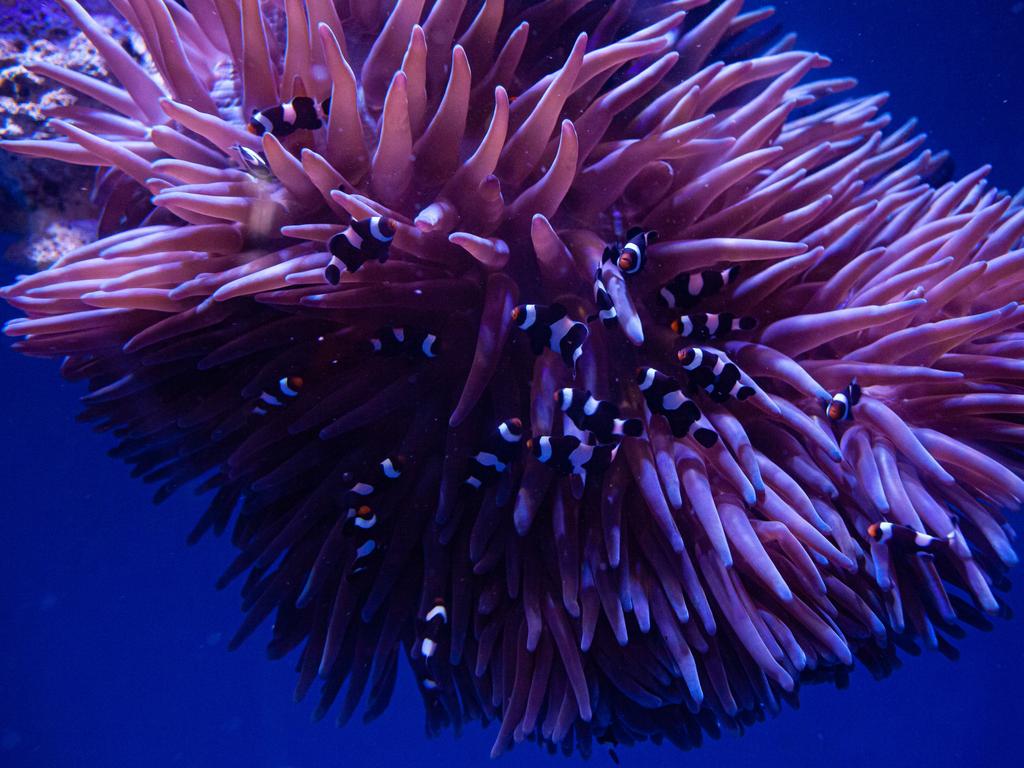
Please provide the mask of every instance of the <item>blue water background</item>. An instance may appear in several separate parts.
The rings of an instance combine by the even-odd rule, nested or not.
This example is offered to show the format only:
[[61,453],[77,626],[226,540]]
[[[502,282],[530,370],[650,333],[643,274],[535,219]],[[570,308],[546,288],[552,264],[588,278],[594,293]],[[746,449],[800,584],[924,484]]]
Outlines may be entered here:
[[[214,592],[213,582],[232,554],[227,540],[208,539],[190,549],[183,542],[202,505],[186,493],[157,508],[150,503],[151,490],[129,478],[126,467],[104,456],[112,442],[74,421],[80,387],[61,384],[54,363],[18,357],[3,342],[0,346],[0,664],[0,767],[21,768],[153,766],[288,768],[387,766],[466,766],[484,763],[495,730],[470,726],[460,739],[423,737],[422,706],[406,671],[389,712],[371,726],[309,723],[310,703],[292,704],[292,662],[269,663],[262,653],[263,633],[232,654],[225,647],[239,620],[237,591]],[[876,683],[862,670],[853,674],[850,688],[806,687],[799,710],[686,755],[669,746],[620,749],[623,766],[794,766],[935,768],[1024,764],[1024,600],[1019,589],[1009,597],[1017,616],[959,644],[964,657],[955,665],[934,653],[910,661],[896,676]],[[776,3],[788,28],[799,30],[803,47],[832,55],[835,73],[860,77],[863,90],[890,90],[896,120],[918,115],[933,147],[953,150],[959,175],[991,161],[997,184],[1014,189],[1024,184],[1024,86],[1024,3],[1011,0],[803,0]],[[580,763],[549,757],[528,743],[499,761],[504,767]],[[599,749],[590,764],[611,767],[609,755]],[[16,271],[5,263],[3,283]]]

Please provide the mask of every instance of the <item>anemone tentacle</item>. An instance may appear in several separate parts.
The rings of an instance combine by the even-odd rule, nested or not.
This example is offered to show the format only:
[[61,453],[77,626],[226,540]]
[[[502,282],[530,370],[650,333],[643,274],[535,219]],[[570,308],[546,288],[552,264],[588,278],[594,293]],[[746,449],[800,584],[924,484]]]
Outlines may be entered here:
[[896,648],[922,644],[950,654],[961,623],[987,625],[1015,556],[1006,514],[1024,504],[1023,213],[1020,201],[986,184],[987,168],[947,182],[947,157],[927,151],[912,121],[891,131],[884,96],[847,96],[855,81],[819,78],[830,60],[762,30],[767,11],[743,12],[743,0],[654,2],[285,0],[119,0],[113,3],[140,34],[149,55],[142,64],[117,45],[75,0],[57,0],[103,55],[114,83],[49,71],[84,99],[50,122],[59,138],[1,143],[7,151],[97,167],[98,239],[0,292],[23,315],[4,328],[24,354],[63,358],[63,376],[88,382],[83,418],[119,438],[115,452],[164,499],[190,483],[212,499],[192,538],[231,527],[238,553],[220,583],[243,578],[240,642],[273,616],[271,655],[297,657],[300,698],[322,677],[317,715],[377,717],[391,699],[400,655],[408,657],[425,700],[429,729],[498,719],[495,754],[523,740],[587,752],[592,742],[666,737],[681,745],[773,714],[806,681],[844,677],[855,658],[880,675],[894,666]]

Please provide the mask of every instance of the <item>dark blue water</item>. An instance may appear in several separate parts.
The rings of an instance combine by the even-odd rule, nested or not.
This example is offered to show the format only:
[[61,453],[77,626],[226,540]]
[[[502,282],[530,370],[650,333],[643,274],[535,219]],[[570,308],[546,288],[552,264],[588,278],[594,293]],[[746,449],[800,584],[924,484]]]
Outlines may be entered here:
[[[294,676],[289,662],[266,662],[259,636],[233,654],[224,647],[240,616],[235,592],[215,592],[212,585],[230,555],[228,542],[209,539],[190,549],[182,543],[202,505],[186,495],[154,508],[149,491],[103,454],[112,444],[74,421],[78,388],[59,383],[55,363],[19,358],[4,345],[0,346],[0,468],[0,766],[97,768],[195,766],[271,768],[368,765],[459,766],[483,763],[494,734],[472,726],[459,740],[423,738],[421,704],[407,674],[388,713],[372,726],[309,724],[310,706],[290,703]],[[669,747],[620,750],[623,766],[798,766],[828,764],[830,768],[877,766],[932,768],[1020,764],[1024,744],[1024,600],[1020,590],[1009,597],[1019,617],[999,624],[992,635],[973,634],[960,645],[963,657],[956,665],[936,655],[911,660],[897,675],[879,684],[857,671],[848,690],[807,688],[800,707],[739,737],[729,737],[686,756]],[[777,2],[787,26],[799,30],[804,47],[832,55],[837,72],[859,76],[865,89],[892,91],[891,109],[899,119],[918,115],[933,147],[953,150],[959,174],[992,161],[996,183],[1012,189],[1024,184],[1024,151],[1022,147],[1024,3],[1013,0],[846,0]],[[527,744],[500,761],[507,766],[554,764]],[[609,756],[597,751],[591,763],[611,767]],[[14,272],[4,265],[4,283]]]

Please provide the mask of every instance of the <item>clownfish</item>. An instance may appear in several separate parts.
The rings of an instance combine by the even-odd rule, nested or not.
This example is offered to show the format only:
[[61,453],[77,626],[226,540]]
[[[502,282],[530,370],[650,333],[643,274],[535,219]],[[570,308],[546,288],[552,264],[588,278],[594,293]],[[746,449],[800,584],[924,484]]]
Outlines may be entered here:
[[400,478],[405,464],[405,457],[397,455],[393,457],[387,457],[378,464],[370,477],[363,481],[352,482],[352,477],[348,472],[343,476],[344,480],[350,483],[345,493],[344,504],[354,504],[359,500],[354,497],[366,498],[378,492],[381,488],[385,487]]
[[330,109],[330,98],[326,99],[318,104],[313,98],[306,96],[298,96],[288,102],[262,110],[254,110],[247,127],[250,132],[260,137],[269,132],[280,140],[299,130],[313,130],[321,128],[326,122]]
[[440,352],[440,344],[435,334],[423,330],[407,329],[400,327],[385,327],[377,331],[377,336],[370,339],[371,348],[374,353],[387,357],[395,357],[401,355],[416,357],[435,358]]
[[833,395],[826,407],[826,413],[829,419],[833,421],[839,421],[852,420],[853,416],[853,406],[857,404],[861,397],[861,387],[857,384],[856,379],[853,379],[846,389]]
[[730,313],[698,313],[687,315],[683,315],[671,323],[671,329],[680,336],[700,341],[705,341],[725,337],[738,332],[753,330],[757,326],[757,322],[754,318],[747,316],[738,317]]
[[344,530],[347,534],[352,535],[371,530],[377,524],[377,518],[371,507],[367,505],[361,505],[358,507],[350,508],[346,514],[344,526]]
[[638,437],[643,431],[642,422],[636,418],[621,419],[618,405],[611,402],[598,400],[587,390],[572,388],[561,388],[554,393],[555,401],[578,429],[589,432],[599,444],[617,443],[624,437]]
[[361,504],[348,509],[342,522],[342,530],[346,538],[354,548],[354,555],[347,572],[346,579],[352,581],[371,568],[380,558],[382,551],[373,535],[378,520],[372,507],[366,504]]
[[355,547],[355,556],[348,572],[347,579],[352,580],[368,570],[379,560],[383,553],[383,549],[373,535],[378,520],[373,508],[364,502],[383,488],[397,480],[401,475],[405,460],[402,456],[386,457],[377,465],[373,473],[368,479],[353,483],[347,472],[343,479],[351,483],[343,496],[342,502],[349,506],[344,521],[343,530],[351,539]]
[[662,415],[667,419],[673,436],[679,438],[690,435],[700,445],[706,448],[714,446],[718,440],[718,435],[693,401],[684,394],[675,380],[651,367],[638,370],[637,384],[651,412]]
[[285,376],[279,379],[276,393],[265,391],[260,394],[259,399],[252,409],[252,413],[262,416],[267,414],[269,409],[282,407],[287,401],[296,398],[305,382],[298,376]]
[[735,278],[739,271],[739,266],[734,266],[727,269],[719,271],[710,270],[698,272],[680,274],[667,283],[659,292],[660,301],[670,308],[687,309],[697,304],[701,299],[717,293],[730,284]]
[[574,371],[576,362],[582,354],[583,346],[589,335],[589,330],[584,323],[569,318],[565,306],[556,303],[551,305],[529,304],[515,306],[512,312],[512,321],[529,336],[534,354],[540,354],[546,346],[560,355],[564,363]]
[[465,485],[477,490],[493,483],[505,472],[509,464],[516,458],[523,435],[522,421],[516,417],[500,423],[495,431],[491,434],[483,447],[470,460],[470,472],[464,482]]
[[443,599],[436,598],[433,606],[422,619],[423,635],[420,645],[420,652],[423,658],[430,659],[434,654],[440,641],[440,635],[443,628],[448,622],[448,614]]
[[383,264],[389,256],[390,245],[396,233],[395,223],[390,219],[380,216],[374,216],[367,219],[356,220],[344,231],[334,235],[327,244],[331,259],[325,270],[325,277],[329,283],[337,285],[340,280],[342,268],[349,272],[355,272],[366,262],[374,259]]
[[608,329],[618,324],[618,314],[602,276],[602,268],[598,267],[595,274],[593,289],[594,295],[594,301],[597,309],[597,313],[587,318],[588,323],[599,319]]
[[723,354],[715,353],[705,349],[695,347],[682,349],[677,352],[677,358],[688,373],[691,386],[695,389],[701,389],[708,393],[714,402],[724,402],[731,398],[743,401],[755,394],[755,389],[746,382],[740,369]]
[[886,521],[870,524],[867,530],[867,534],[872,540],[883,544],[888,543],[895,546],[913,550],[932,551],[952,545],[957,535],[956,529],[952,530],[946,537],[937,537],[917,531],[910,527]]
[[618,444],[597,445],[583,442],[577,437],[571,436],[541,436],[536,439],[532,438],[527,441],[527,446],[533,456],[541,463],[546,465],[560,475],[573,477],[581,488],[585,485],[588,472],[600,473],[610,466],[618,451]]
[[239,158],[239,161],[245,171],[255,178],[263,180],[268,180],[274,177],[266,159],[262,154],[239,144],[235,144],[234,148]]
[[633,227],[627,233],[627,242],[621,249],[613,250],[615,263],[624,275],[633,275],[639,273],[646,264],[648,246],[656,242],[659,234],[655,231],[645,231],[638,227]]

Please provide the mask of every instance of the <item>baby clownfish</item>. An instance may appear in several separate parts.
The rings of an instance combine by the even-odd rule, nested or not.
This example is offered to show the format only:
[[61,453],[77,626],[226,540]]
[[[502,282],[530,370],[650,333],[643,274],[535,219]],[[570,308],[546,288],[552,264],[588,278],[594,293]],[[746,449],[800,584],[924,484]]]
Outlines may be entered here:
[[701,412],[695,402],[684,394],[675,379],[653,368],[643,368],[638,371],[636,382],[652,414],[661,414],[667,419],[673,436],[679,438],[690,436],[700,445],[705,448],[711,448],[717,443],[719,436]]
[[598,311],[586,319],[588,323],[599,319],[608,329],[618,324],[618,314],[602,276],[602,268],[598,267],[596,271],[593,287],[595,305]]
[[250,133],[260,137],[269,132],[280,140],[300,130],[315,130],[320,128],[326,123],[330,108],[330,98],[326,99],[318,104],[313,98],[306,96],[298,96],[288,102],[262,110],[254,110],[247,127]]
[[252,413],[262,416],[268,414],[268,408],[281,408],[287,401],[296,398],[304,384],[303,378],[297,376],[286,376],[279,379],[276,394],[266,391],[262,392],[257,403],[252,409]]
[[695,305],[703,298],[716,294],[733,282],[739,271],[739,266],[735,266],[719,271],[709,270],[698,272],[680,274],[667,283],[659,292],[659,299],[665,306],[675,309],[687,309]]
[[343,479],[349,484],[342,499],[347,503],[354,503],[355,497],[368,497],[395,481],[401,476],[406,460],[401,454],[393,457],[387,457],[376,466],[373,473],[365,480],[354,482],[350,474],[346,473]]
[[375,259],[380,263],[384,263],[389,255],[391,243],[397,231],[396,223],[387,217],[374,216],[366,219],[356,220],[344,231],[334,235],[327,244],[331,258],[325,270],[325,277],[330,284],[337,285],[343,270],[353,273],[368,261]]
[[345,526],[346,531],[352,533],[356,532],[357,530],[368,531],[376,525],[377,519],[375,514],[370,506],[364,504],[356,508],[350,509],[347,514]]
[[910,527],[886,521],[870,524],[867,530],[868,537],[876,542],[883,544],[887,543],[908,549],[926,551],[934,551],[952,544],[956,536],[956,529],[952,530],[946,537],[937,537],[917,531]]
[[624,275],[634,275],[640,272],[646,264],[648,246],[656,242],[659,234],[655,231],[645,231],[638,227],[633,227],[627,233],[627,242],[618,253],[615,263]]
[[730,313],[698,313],[687,315],[683,315],[671,322],[671,329],[680,336],[698,341],[706,341],[726,337],[738,332],[753,330],[757,326],[757,322],[754,318],[747,316],[738,317]]
[[852,410],[854,405],[858,403],[861,397],[861,389],[854,378],[845,390],[834,395],[826,408],[826,412],[829,419],[833,421],[837,421],[852,420],[853,416]]
[[530,452],[540,463],[544,464],[562,476],[571,476],[580,489],[585,485],[588,471],[596,473],[606,470],[615,458],[619,447],[617,443],[600,445],[586,443],[574,436],[550,436],[546,435],[527,440],[527,447]]
[[425,330],[408,329],[401,327],[386,327],[378,330],[377,335],[369,340],[374,353],[387,357],[395,357],[402,355],[413,357],[436,358],[440,352],[440,344],[436,335]]
[[677,359],[687,371],[691,387],[705,391],[714,402],[725,402],[732,398],[742,401],[754,395],[755,391],[738,367],[723,354],[697,347],[680,349],[677,353]]
[[529,304],[519,305],[514,308],[511,316],[514,323],[529,336],[533,353],[538,356],[546,347],[560,355],[564,363],[574,371],[576,363],[583,351],[583,345],[590,334],[586,324],[569,318],[565,306],[556,303],[551,305]]
[[512,418],[500,423],[496,429],[488,438],[484,445],[470,460],[469,473],[464,482],[466,486],[478,490],[493,483],[507,470],[508,466],[516,457],[519,451],[523,435],[522,421],[518,418]]
[[373,531],[377,523],[377,518],[371,507],[367,505],[361,505],[348,511],[344,525],[344,530],[353,538],[355,546],[354,556],[347,575],[347,580],[352,581],[364,574],[381,558],[383,551],[373,536]]
[[423,636],[420,646],[421,655],[426,659],[430,659],[435,653],[439,643],[441,630],[448,622],[448,613],[442,598],[435,598],[433,607],[426,613],[423,619]]
[[624,437],[638,437],[643,431],[642,422],[636,418],[621,419],[619,407],[614,403],[597,399],[587,390],[571,388],[558,389],[554,395],[555,401],[578,429],[589,432],[599,444],[617,443]]

